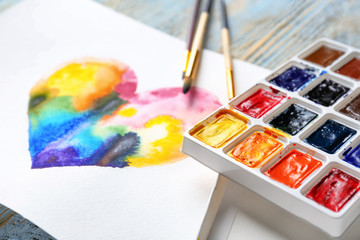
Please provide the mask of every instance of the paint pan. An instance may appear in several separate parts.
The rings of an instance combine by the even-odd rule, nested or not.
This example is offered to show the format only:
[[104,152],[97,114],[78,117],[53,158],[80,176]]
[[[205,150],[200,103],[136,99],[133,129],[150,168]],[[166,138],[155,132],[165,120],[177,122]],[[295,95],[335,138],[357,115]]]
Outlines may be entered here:
[[211,118],[208,119],[198,125],[193,129],[191,134],[196,138],[204,143],[216,148],[220,147],[237,135],[244,131],[247,127],[246,123],[248,122],[247,119],[228,110],[221,110]]
[[340,112],[345,115],[356,120],[360,120],[360,94],[353,99],[347,105],[340,109]]
[[[352,222],[360,215],[360,94],[360,83],[357,78],[357,60],[352,62],[353,59],[360,59],[360,50],[328,39],[321,39],[278,68],[271,74],[209,116],[184,134],[182,151],[212,169],[240,184],[295,215],[305,220],[334,237],[340,237]],[[215,142],[201,136],[202,132],[212,128],[224,112],[243,122],[244,127],[235,129],[231,135],[225,127],[213,131]]]
[[344,206],[360,189],[360,180],[336,168],[333,168],[306,194],[306,198],[307,197],[328,208],[336,212],[340,211]]
[[328,119],[324,122],[314,131],[307,137],[303,141],[319,149],[331,154],[335,153],[338,149],[346,143],[352,136],[356,134],[356,130],[353,129],[335,120],[331,119]]
[[301,132],[306,126],[312,122],[320,116],[322,112],[320,108],[315,105],[306,102],[296,98],[292,98],[287,101],[263,119],[265,123],[290,135],[294,136]]
[[360,59],[358,58],[354,58],[348,62],[336,71],[338,73],[349,77],[358,80],[360,80]]
[[275,91],[271,89],[270,90],[266,90],[262,88],[261,88],[257,90],[247,98],[235,106],[234,108],[244,113],[249,116],[256,118],[260,118],[262,116],[282,101],[284,97],[280,95]]
[[339,154],[339,158],[340,158],[345,162],[357,168],[360,168],[360,138],[358,138],[353,141],[352,141],[348,148],[347,148]]
[[332,106],[337,100],[346,94],[349,90],[349,88],[341,84],[334,81],[329,78],[325,78],[312,89],[303,96],[304,97],[314,102],[315,103],[322,105],[326,107]]
[[287,133],[291,135],[295,135],[305,127],[319,115],[297,104],[292,104],[289,106],[283,111],[278,115],[273,118],[269,123],[270,125]]
[[318,70],[314,68],[308,66],[295,63],[290,63],[285,66],[277,71],[273,75],[269,77],[269,82],[274,85],[288,91],[293,92],[300,90],[317,77],[319,74]]
[[244,139],[238,144],[233,148],[232,148],[228,154],[237,161],[247,166],[252,168],[256,168],[262,165],[274,155],[283,148],[283,144],[278,140],[276,134],[272,134],[269,130],[265,129],[262,131],[256,131],[252,133]]
[[332,66],[331,70],[338,74],[342,76],[350,79],[354,81],[359,81],[360,79],[360,52],[354,51],[349,54],[341,61],[333,67]]
[[256,85],[240,96],[232,100],[229,104],[232,110],[237,112],[242,115],[246,115],[248,117],[258,119],[267,115],[279,106],[283,102],[287,100],[287,95],[283,92],[270,86],[263,84],[256,84]]
[[266,175],[275,180],[295,189],[299,187],[301,184],[308,176],[322,165],[321,161],[314,158],[308,154],[295,149],[293,149],[286,155],[282,158],[277,163],[264,173]]
[[321,45],[321,46],[312,52],[304,58],[304,60],[317,64],[323,67],[326,67],[330,65],[341,56],[345,53],[344,52],[335,48],[330,47],[332,46]]

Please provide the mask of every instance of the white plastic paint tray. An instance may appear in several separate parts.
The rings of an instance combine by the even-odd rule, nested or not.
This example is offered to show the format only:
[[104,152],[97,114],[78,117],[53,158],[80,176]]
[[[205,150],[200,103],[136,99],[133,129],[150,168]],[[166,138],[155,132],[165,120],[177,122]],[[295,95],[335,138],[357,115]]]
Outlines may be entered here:
[[[256,193],[291,213],[309,222],[334,237],[340,237],[350,225],[358,216],[360,212],[360,191],[353,195],[347,203],[337,212],[319,204],[315,201],[306,197],[307,193],[327,175],[331,169],[336,168],[355,178],[360,180],[360,168],[344,161],[344,155],[360,143],[360,121],[343,114],[339,111],[360,94],[360,81],[336,72],[354,58],[360,56],[360,50],[328,39],[320,39],[305,50],[295,56],[276,70],[266,78],[261,80],[246,92],[236,97],[184,133],[182,152],[192,157],[217,172]],[[322,163],[322,165],[303,180],[300,186],[296,188],[292,188],[265,175],[264,172],[273,166],[293,149],[306,153]],[[259,166],[255,168],[251,168],[228,155],[230,151],[255,131],[269,131],[277,140],[283,144],[283,148],[268,158]],[[235,136],[219,147],[213,147],[193,136],[194,133],[216,119],[218,114],[225,111],[245,122],[247,127],[243,132]],[[319,148],[309,144],[305,140],[329,119],[337,122],[355,131],[354,135],[350,136],[341,146],[332,153],[325,152]],[[260,88],[265,89],[270,89],[286,96],[281,102],[259,118],[255,118],[235,109],[234,107]],[[294,135],[287,134],[278,129],[274,129],[269,123],[293,103],[319,115]],[[333,105],[327,107],[303,97],[325,79],[329,79],[349,89],[347,93],[338,98]],[[296,91],[290,91],[269,82],[292,66],[304,69],[310,69],[316,76]],[[323,45],[345,53],[326,67],[304,60],[309,55],[316,51]]]

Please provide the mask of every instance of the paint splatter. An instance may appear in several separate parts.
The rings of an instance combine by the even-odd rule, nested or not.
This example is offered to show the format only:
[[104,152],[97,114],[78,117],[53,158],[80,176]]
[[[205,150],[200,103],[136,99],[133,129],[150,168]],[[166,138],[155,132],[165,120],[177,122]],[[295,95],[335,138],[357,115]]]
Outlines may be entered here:
[[182,94],[181,88],[164,88],[136,94],[137,80],[135,74],[127,65],[111,60],[83,59],[66,64],[46,78],[37,83],[31,91],[29,105],[29,149],[32,160],[32,168],[39,168],[61,166],[74,166],[95,165],[100,166],[123,167],[129,166],[140,167],[159,165],[175,162],[186,157],[179,151],[182,141],[183,130],[193,125],[203,117],[218,108],[220,104],[216,96],[200,88],[193,88],[188,95]]

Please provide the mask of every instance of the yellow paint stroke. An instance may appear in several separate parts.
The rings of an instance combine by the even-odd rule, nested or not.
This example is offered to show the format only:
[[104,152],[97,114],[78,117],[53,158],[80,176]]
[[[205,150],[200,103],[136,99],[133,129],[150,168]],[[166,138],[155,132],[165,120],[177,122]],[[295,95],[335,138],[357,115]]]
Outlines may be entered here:
[[137,111],[134,107],[129,107],[131,108],[121,109],[121,110],[117,112],[117,114],[123,117],[125,117],[129,118],[135,115],[136,115]]
[[182,143],[183,136],[183,132],[182,121],[171,116],[166,115],[164,116],[158,116],[150,120],[145,124],[144,128],[137,131],[140,136],[141,140],[141,145],[139,151],[142,156],[133,156],[128,158],[129,166],[136,167],[143,167],[157,165],[161,165],[175,162],[187,157],[179,151]]
[[[74,107],[79,111],[85,110],[90,107],[94,100],[108,95],[114,88],[117,84],[121,83],[123,74],[126,70],[126,68],[122,66],[117,66],[108,62],[88,62],[70,63],[57,71],[48,78],[46,82],[39,84],[47,89],[56,91],[57,96],[72,96]],[[38,88],[33,88],[32,93],[36,92]]]

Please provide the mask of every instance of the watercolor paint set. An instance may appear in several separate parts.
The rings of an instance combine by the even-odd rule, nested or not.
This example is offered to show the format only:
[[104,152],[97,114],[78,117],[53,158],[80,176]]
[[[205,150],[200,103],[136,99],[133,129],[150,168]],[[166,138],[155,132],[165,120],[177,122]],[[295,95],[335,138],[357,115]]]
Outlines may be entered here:
[[182,152],[192,157],[212,169],[260,195],[293,214],[313,224],[333,237],[340,237],[360,213],[360,59],[360,50],[328,39],[321,39],[294,57],[242,94],[237,96],[229,102],[184,133]]

